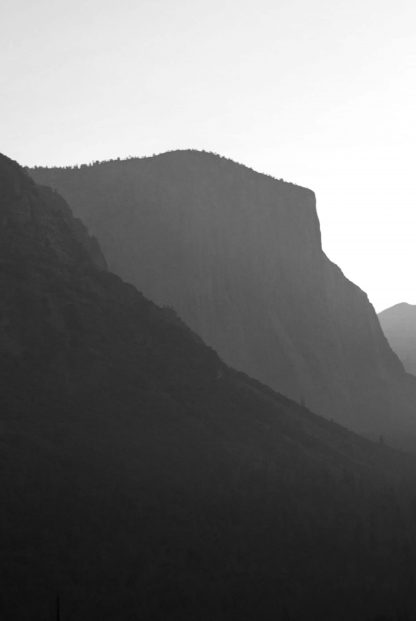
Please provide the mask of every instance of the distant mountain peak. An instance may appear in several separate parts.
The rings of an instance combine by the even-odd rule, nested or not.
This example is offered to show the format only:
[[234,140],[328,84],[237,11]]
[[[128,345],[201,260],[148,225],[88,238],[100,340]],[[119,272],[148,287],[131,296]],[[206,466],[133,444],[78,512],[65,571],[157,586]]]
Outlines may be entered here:
[[403,363],[406,370],[416,376],[416,305],[405,302],[401,302],[379,313],[379,319],[383,330],[392,348],[397,354]]
[[396,309],[409,309],[416,308],[416,305],[406,302],[400,302],[392,306],[387,308],[382,311],[380,311],[379,315],[385,312],[388,312]]

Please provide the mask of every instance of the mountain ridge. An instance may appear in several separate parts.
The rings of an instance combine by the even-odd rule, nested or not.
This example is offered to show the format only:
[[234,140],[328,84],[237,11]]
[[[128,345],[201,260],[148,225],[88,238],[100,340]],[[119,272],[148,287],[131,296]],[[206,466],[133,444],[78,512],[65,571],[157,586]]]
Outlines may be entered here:
[[298,188],[314,194],[313,190],[305,186],[277,177],[270,173],[259,171],[246,164],[238,161],[230,157],[222,155],[216,152],[199,149],[187,148],[175,149],[155,153],[151,155],[135,156],[131,155],[121,158],[110,158],[103,160],[93,160],[89,162],[69,164],[60,166],[50,165],[45,165],[23,166],[23,169],[30,173],[31,170],[54,170],[55,168],[72,169],[78,169],[87,168],[99,164],[110,164],[127,162],[132,161],[149,160],[166,157],[172,155],[184,155],[182,156],[192,155],[205,157],[208,159],[220,159],[251,172],[284,184]]

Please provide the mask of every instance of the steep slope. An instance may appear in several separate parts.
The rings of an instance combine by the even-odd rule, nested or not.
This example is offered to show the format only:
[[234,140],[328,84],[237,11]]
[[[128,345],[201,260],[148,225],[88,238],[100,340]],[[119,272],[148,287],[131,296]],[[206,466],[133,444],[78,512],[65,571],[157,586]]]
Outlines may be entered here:
[[35,185],[14,162],[0,155],[0,449],[1,526],[0,531],[0,617],[10,620],[52,618],[57,592],[60,596],[62,617],[83,620],[247,619],[365,619],[415,608],[416,533],[414,519],[415,461],[380,444],[373,444],[314,414],[227,366],[168,310],[158,308],[106,269],[98,247],[57,194]]
[[379,320],[382,328],[392,348],[400,358],[406,370],[411,374],[416,375],[416,305],[411,305],[406,303],[402,303],[394,306],[383,311],[379,314]]
[[216,350],[225,361],[317,412],[359,431],[377,437],[381,433],[400,443],[415,439],[416,387],[405,375],[401,363],[390,348],[381,330],[376,314],[365,293],[345,278],[340,270],[323,254],[314,194],[310,190],[270,178],[212,154],[186,151],[169,153],[149,158],[107,162],[71,169],[35,169],[30,172],[35,179],[58,189],[99,240],[112,270],[135,285],[156,303],[173,307],[185,322]]

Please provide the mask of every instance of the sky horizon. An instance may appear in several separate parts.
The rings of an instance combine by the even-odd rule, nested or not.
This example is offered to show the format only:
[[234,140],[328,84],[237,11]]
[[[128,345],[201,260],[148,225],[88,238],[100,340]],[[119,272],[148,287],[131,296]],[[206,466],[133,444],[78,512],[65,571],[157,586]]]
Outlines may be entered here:
[[416,188],[413,182],[413,153],[416,140],[416,42],[414,34],[416,8],[409,0],[388,1],[292,0],[259,0],[255,5],[247,0],[176,0],[174,4],[164,0],[89,0],[57,1],[2,0],[0,7],[0,34],[1,38],[0,79],[1,151],[24,165],[64,165],[131,156],[139,157],[176,149],[191,148],[216,152],[254,169],[312,189],[316,193],[324,250],[349,279],[365,290],[378,312],[399,302],[416,303],[416,289],[412,268],[416,261],[415,227]]

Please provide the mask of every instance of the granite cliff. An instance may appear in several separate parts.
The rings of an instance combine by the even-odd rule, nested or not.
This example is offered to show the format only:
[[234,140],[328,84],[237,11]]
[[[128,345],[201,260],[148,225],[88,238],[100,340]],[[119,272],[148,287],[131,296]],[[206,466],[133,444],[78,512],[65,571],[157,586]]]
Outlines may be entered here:
[[30,171],[34,179],[58,189],[99,240],[106,258],[112,270],[136,286],[158,304],[172,306],[184,321],[229,364],[247,373],[313,410],[360,432],[378,437],[381,433],[400,443],[415,437],[416,389],[384,337],[375,312],[365,293],[347,279],[323,252],[314,194],[310,190],[263,175],[218,156],[194,151],[179,151],[148,158],[105,162],[77,168],[53,169],[38,168]]

